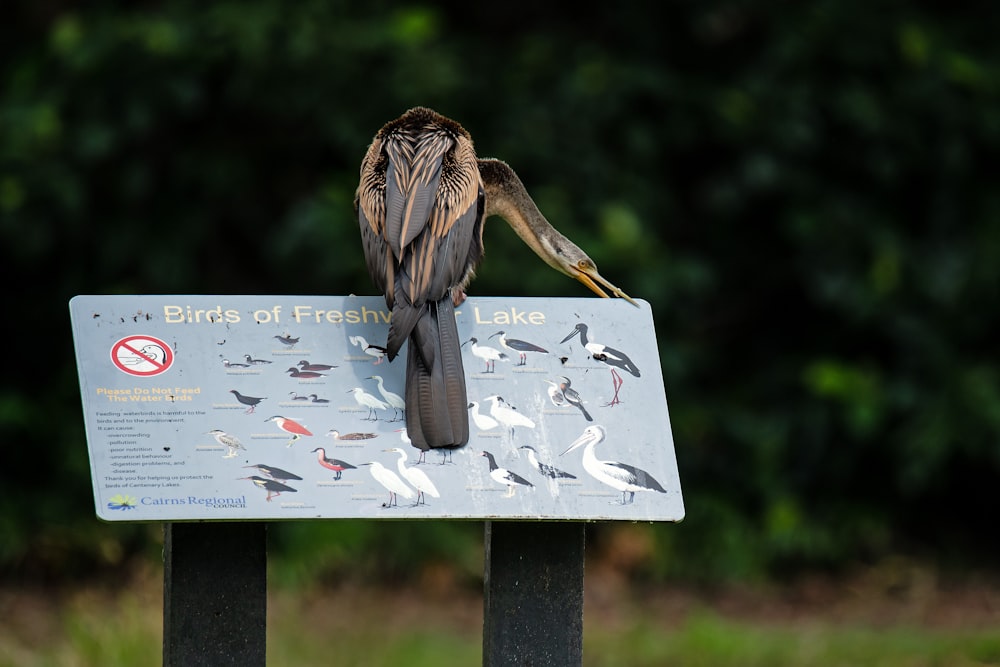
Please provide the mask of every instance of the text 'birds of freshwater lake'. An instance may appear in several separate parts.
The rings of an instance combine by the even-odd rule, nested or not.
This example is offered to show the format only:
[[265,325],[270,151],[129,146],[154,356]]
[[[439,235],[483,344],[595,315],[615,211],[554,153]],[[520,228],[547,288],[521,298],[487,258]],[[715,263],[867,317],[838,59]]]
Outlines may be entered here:
[[[650,304],[591,298],[469,298],[456,310],[468,391],[471,431],[470,443],[461,449],[420,451],[408,444],[402,400],[405,354],[388,363],[383,352],[390,314],[381,297],[144,295],[138,296],[76,296],[70,303],[97,515],[111,521],[251,520],[334,518],[534,519],[680,521],[684,510]],[[134,367],[157,369],[155,375],[134,375],[121,370],[123,357]],[[123,339],[142,342],[121,352]],[[149,341],[165,343],[161,351]]]

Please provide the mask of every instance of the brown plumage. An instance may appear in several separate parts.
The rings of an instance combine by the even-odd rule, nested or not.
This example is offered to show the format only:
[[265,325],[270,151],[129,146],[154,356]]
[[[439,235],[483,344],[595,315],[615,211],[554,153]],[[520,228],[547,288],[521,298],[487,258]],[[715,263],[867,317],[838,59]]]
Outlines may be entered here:
[[511,168],[499,160],[477,160],[471,135],[459,124],[425,107],[415,107],[379,129],[361,164],[361,177],[355,202],[368,270],[376,287],[381,290],[392,313],[386,348],[390,361],[396,357],[404,341],[409,340],[405,393],[407,432],[415,448],[462,447],[468,440],[469,430],[464,370],[453,307],[464,298],[464,290],[483,254],[482,232],[485,216],[495,214],[503,216],[527,244],[552,267],[584,283],[600,296],[607,296],[599,285],[635,304],[630,297],[599,275],[593,260],[546,221]]

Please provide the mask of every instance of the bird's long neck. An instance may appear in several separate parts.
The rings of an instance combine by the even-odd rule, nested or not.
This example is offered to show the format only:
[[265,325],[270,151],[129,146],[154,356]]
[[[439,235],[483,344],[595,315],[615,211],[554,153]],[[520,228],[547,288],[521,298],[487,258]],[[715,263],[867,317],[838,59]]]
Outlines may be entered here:
[[551,258],[559,253],[558,245],[576,247],[573,243],[552,226],[537,207],[517,174],[504,162],[491,159],[480,159],[478,163],[486,194],[486,216],[497,215],[505,219],[512,228],[531,249],[550,266],[564,274],[569,275],[564,268]]

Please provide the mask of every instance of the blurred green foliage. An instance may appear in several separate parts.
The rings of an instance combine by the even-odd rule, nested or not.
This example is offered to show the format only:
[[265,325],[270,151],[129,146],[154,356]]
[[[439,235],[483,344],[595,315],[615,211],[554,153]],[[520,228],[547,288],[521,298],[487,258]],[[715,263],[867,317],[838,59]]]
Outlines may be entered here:
[[[0,249],[11,287],[5,370],[0,387],[3,492],[0,496],[0,571],[72,574],[155,548],[155,526],[99,526],[94,517],[66,303],[72,295],[90,293],[373,293],[361,258],[352,201],[360,158],[376,129],[412,105],[428,105],[466,125],[481,153],[513,164],[551,221],[590,253],[607,277],[653,305],[688,515],[682,525],[649,527],[657,543],[646,575],[710,579],[751,577],[845,564],[902,550],[956,565],[997,562],[989,492],[1000,470],[1000,378],[991,333],[1000,330],[1000,194],[991,168],[1000,149],[1000,46],[993,33],[999,10],[988,3],[957,13],[931,3],[810,2],[584,3],[567,10],[539,3],[492,5],[309,1],[78,3],[55,1],[9,7],[0,29]],[[450,547],[470,550],[470,525],[358,524],[278,526],[272,532],[277,553],[327,552],[335,564],[366,558],[373,545],[390,544],[389,561],[447,554]],[[581,287],[536,262],[506,226],[493,221],[486,229],[486,255],[473,294],[582,296]],[[612,533],[596,525],[590,538],[599,546]]]

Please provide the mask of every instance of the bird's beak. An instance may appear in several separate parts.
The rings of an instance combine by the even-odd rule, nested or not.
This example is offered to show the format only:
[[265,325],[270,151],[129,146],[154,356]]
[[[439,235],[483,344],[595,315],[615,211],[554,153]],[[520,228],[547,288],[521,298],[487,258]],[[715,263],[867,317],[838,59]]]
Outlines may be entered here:
[[579,335],[580,331],[579,329],[575,329],[563,339],[559,342],[561,343],[559,344],[567,342],[576,336]]
[[560,454],[560,456],[564,455],[588,443],[591,439],[591,435],[588,433],[584,433],[579,437],[565,450]]
[[499,331],[489,336],[490,339],[499,335],[504,332],[501,332]]
[[571,274],[574,278],[586,286],[597,295],[607,299],[609,296],[604,290],[606,289],[613,295],[624,299],[633,305],[639,307],[637,302],[619,288],[599,274],[595,266],[591,266],[587,267],[575,266],[570,268]]

